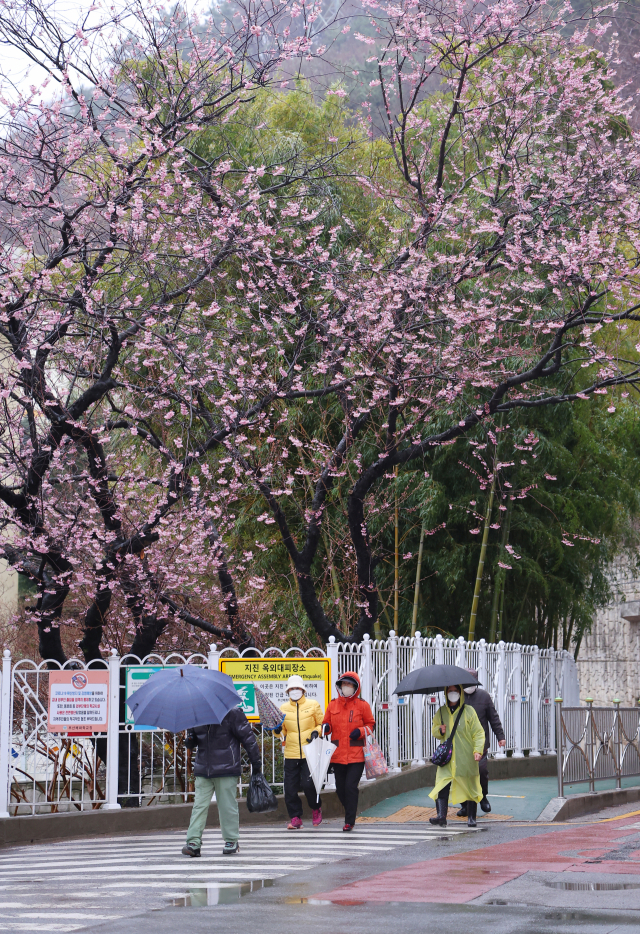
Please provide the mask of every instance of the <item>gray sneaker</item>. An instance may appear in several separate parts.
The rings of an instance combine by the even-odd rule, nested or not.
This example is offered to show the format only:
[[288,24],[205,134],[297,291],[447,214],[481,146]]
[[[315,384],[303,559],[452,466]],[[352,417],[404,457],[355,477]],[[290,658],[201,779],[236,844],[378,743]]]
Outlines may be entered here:
[[182,848],[182,854],[186,856],[193,857],[201,857],[201,852],[200,847],[195,845],[196,844],[188,843]]
[[239,845],[238,841],[226,841],[222,853],[223,856],[232,855],[239,853]]

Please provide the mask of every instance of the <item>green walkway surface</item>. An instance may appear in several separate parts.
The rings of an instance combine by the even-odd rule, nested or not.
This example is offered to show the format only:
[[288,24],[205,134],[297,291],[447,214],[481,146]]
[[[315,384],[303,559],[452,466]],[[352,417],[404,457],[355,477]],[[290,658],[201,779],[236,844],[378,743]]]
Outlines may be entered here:
[[[489,782],[489,797],[493,813],[512,817],[516,819],[535,820],[546,806],[550,800],[558,795],[557,777],[532,777]],[[435,802],[428,796],[432,788],[428,787],[401,794],[384,800],[378,804],[362,812],[362,816],[382,818],[390,816],[406,806],[433,807]],[[589,787],[588,782],[572,785],[565,785],[565,796],[588,793]],[[603,791],[615,788],[615,781],[596,781],[596,791]],[[639,784],[637,776],[622,780],[622,787],[633,787]],[[483,814],[479,809],[478,814],[480,818]]]

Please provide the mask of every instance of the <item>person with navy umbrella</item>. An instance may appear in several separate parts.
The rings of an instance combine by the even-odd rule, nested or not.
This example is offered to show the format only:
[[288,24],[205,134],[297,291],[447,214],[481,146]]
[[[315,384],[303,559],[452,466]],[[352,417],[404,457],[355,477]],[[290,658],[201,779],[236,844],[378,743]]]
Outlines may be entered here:
[[251,727],[243,711],[238,706],[228,712],[220,724],[200,726],[188,730],[185,746],[192,749],[198,747],[194,769],[195,781],[195,797],[185,845],[182,850],[183,854],[190,857],[199,857],[201,853],[202,836],[206,823],[212,795],[215,790],[221,831],[224,841],[223,855],[233,855],[239,853],[239,814],[236,794],[238,781],[241,774],[241,745],[247,751],[254,774],[262,771],[260,751]]
[[233,855],[239,852],[239,814],[236,794],[238,781],[242,771],[241,746],[247,751],[254,774],[262,772],[261,753],[250,725],[239,705],[241,701],[228,674],[192,665],[181,665],[157,671],[126,700],[138,729],[158,728],[176,733],[187,730],[186,749],[198,749],[194,768],[195,782],[195,796],[186,843],[182,850],[184,856],[199,857],[211,799],[215,790],[221,830],[224,841],[223,855]]

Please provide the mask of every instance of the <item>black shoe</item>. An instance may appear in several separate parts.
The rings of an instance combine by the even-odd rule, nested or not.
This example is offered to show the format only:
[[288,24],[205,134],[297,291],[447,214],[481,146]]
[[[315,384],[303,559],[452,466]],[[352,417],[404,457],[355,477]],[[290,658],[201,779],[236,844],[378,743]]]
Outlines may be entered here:
[[200,847],[196,846],[195,844],[187,843],[182,849],[182,854],[186,856],[193,857],[201,857],[201,852]]
[[436,807],[437,817],[429,819],[429,822],[434,825],[445,827],[447,826],[448,798],[444,799],[438,797],[436,800]]
[[483,812],[488,813],[492,811],[491,805],[486,796],[484,796],[480,803],[480,806]]
[[222,853],[225,856],[230,855],[234,855],[239,853],[239,845],[238,841],[226,841]]
[[476,815],[477,817],[477,802],[473,801],[467,801],[467,823],[469,827],[477,827]]
[[459,817],[467,817],[467,811],[466,804],[463,804],[460,809],[456,812],[456,816]]

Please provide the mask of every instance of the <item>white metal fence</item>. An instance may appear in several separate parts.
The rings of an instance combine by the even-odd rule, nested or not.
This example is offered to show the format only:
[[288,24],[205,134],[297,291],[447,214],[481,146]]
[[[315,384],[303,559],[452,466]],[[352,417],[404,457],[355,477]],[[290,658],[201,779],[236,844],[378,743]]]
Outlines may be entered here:
[[[49,675],[60,667],[56,662],[21,660],[13,663],[8,649],[4,651],[0,697],[0,816],[174,803],[190,801],[193,789],[191,752],[184,748],[184,734],[133,728],[124,703],[127,682],[142,666],[159,667],[188,664],[217,669],[221,657],[238,657],[241,653],[229,647],[219,652],[214,644],[208,655],[152,655],[142,660],[131,656],[120,658],[114,651],[107,660],[89,666],[109,670],[109,708],[107,732],[88,736],[70,736],[48,731]],[[371,704],[376,720],[376,734],[392,769],[425,762],[432,753],[431,720],[443,696],[433,695],[397,698],[392,692],[401,678],[411,670],[433,663],[450,663],[479,670],[479,680],[492,695],[508,739],[504,751],[493,740],[490,752],[500,758],[508,751],[517,757],[555,751],[554,699],[560,695],[568,707],[580,704],[577,671],[573,658],[566,652],[512,644],[466,643],[462,638],[455,640],[396,637],[392,632],[387,640],[375,641],[367,637],[359,644],[340,644],[331,639],[326,648],[247,650],[242,655],[282,658],[329,656],[331,660],[332,697],[336,676],[349,670],[357,671],[362,681],[362,696]],[[277,791],[283,784],[283,762],[279,739],[256,728],[265,775]],[[64,668],[87,670],[85,663],[72,658]],[[241,794],[249,776],[248,761],[238,784]]]
[[362,695],[374,708],[377,736],[392,769],[408,763],[420,764],[429,758],[438,741],[431,738],[431,723],[435,712],[444,699],[442,694],[395,697],[393,692],[399,681],[412,670],[431,664],[453,664],[478,670],[480,682],[491,695],[505,730],[506,747],[500,750],[493,736],[489,754],[502,758],[509,751],[516,757],[555,752],[554,698],[561,696],[567,705],[580,704],[577,667],[570,653],[510,643],[487,644],[484,640],[468,643],[461,637],[456,640],[441,638],[423,639],[418,632],[414,638],[397,637],[392,633],[388,640],[374,641],[366,637],[362,643],[355,645],[331,642],[327,647],[334,672],[357,671],[362,679]]

